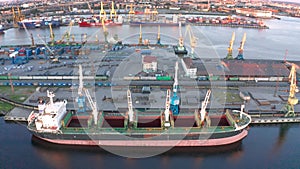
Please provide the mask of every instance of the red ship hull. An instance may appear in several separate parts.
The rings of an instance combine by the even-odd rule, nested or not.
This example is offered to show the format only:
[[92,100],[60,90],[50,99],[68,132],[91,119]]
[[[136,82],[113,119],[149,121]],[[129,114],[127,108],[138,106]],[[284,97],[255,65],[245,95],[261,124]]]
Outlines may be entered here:
[[[79,26],[82,27],[102,27],[103,26],[102,23],[92,23],[84,21],[80,22],[79,21]],[[107,22],[106,24],[105,22],[105,26],[122,26],[122,23]]]

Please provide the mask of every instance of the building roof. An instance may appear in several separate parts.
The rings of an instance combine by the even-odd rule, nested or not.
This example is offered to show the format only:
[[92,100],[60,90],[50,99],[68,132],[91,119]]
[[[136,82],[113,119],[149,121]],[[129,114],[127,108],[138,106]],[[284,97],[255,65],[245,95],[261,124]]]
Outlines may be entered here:
[[156,56],[152,56],[146,55],[148,56],[143,56],[143,63],[148,63],[157,62],[157,57]]

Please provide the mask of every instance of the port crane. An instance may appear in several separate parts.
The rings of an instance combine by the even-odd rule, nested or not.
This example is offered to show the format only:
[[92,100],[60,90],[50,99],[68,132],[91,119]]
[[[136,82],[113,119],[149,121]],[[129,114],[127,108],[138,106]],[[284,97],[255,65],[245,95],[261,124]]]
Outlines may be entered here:
[[142,27],[140,23],[140,31],[138,44],[141,45],[143,44],[142,39]]
[[105,43],[108,43],[108,38],[107,38],[109,33],[108,32],[108,31],[105,25],[105,21],[104,23],[105,19],[103,17],[101,20],[103,29],[104,39]]
[[179,42],[177,46],[174,46],[175,55],[176,54],[178,55],[187,54],[187,51],[184,45],[184,43],[182,33],[181,26],[181,22],[179,22]]
[[72,29],[73,24],[73,20],[71,20],[69,24],[69,29],[66,30],[62,37],[59,41],[59,43],[63,43],[65,37],[67,41],[66,44],[67,45],[71,44],[70,43],[70,39],[71,35],[70,33]]
[[173,95],[171,99],[171,105],[170,107],[173,114],[175,115],[179,114],[179,109],[180,99],[178,95],[177,96],[178,88],[178,62],[176,62],[175,67],[174,83],[173,84]]
[[209,89],[206,94],[204,101],[202,101],[200,113],[200,124],[202,125],[204,124],[204,120],[206,116],[206,108],[208,104],[211,93],[211,90]]
[[91,7],[90,3],[87,1],[87,3],[89,10],[93,15],[94,11]]
[[289,76],[290,87],[288,100],[286,105],[284,106],[282,111],[285,113],[285,117],[295,117],[296,115],[294,111],[294,105],[298,104],[298,100],[295,96],[296,92],[298,92],[299,91],[296,83],[296,66],[293,62],[291,65],[291,68]]
[[103,3],[101,0],[100,9],[100,19],[106,19],[106,13],[104,9],[103,8]]
[[229,45],[228,49],[227,47],[228,52],[226,58],[227,59],[233,59],[232,54],[234,41],[235,39],[235,32],[233,32],[232,35]]
[[197,42],[197,39],[194,35],[192,31],[192,29],[190,25],[187,25],[186,32],[185,34],[187,34],[188,32],[189,36],[191,48],[191,50],[190,54],[191,58],[195,58],[195,53],[194,53]]
[[113,19],[113,14],[115,18],[117,17],[116,10],[114,8],[114,2],[112,1],[111,9],[110,14],[110,19]]
[[17,22],[21,21],[25,18],[24,14],[23,16],[18,6],[17,9],[17,15],[16,15],[14,7],[12,7],[13,21],[14,27],[15,27],[19,26],[17,24]]
[[170,121],[170,89],[168,89],[167,92],[165,107],[164,116],[165,120],[164,118],[164,125],[165,127],[169,127],[171,126]]
[[133,9],[133,4],[131,2],[130,7],[129,14],[129,18],[131,15],[135,15],[135,11]]
[[160,36],[160,25],[158,25],[158,29],[157,40],[157,45],[161,45],[160,39],[161,41]]
[[240,44],[240,47],[238,49],[238,54],[236,58],[236,59],[240,60],[243,60],[245,58],[243,56],[244,46],[246,39],[246,33],[244,33],[243,38]]
[[52,25],[50,22],[49,24],[50,38],[50,46],[54,46],[55,42],[54,37],[55,37],[53,32]]

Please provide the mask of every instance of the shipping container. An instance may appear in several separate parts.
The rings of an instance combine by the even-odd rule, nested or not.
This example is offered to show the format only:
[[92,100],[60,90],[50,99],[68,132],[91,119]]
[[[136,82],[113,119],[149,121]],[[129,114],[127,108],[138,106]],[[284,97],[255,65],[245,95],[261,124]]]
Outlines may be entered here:
[[7,80],[9,78],[6,76],[0,76],[0,80]]
[[32,76],[32,79],[37,80],[46,80],[47,78],[47,76]]
[[32,76],[19,76],[19,79],[22,80],[31,80],[32,78]]
[[157,79],[155,80],[162,81],[168,81],[172,80],[171,76],[159,76],[155,78]]
[[61,80],[62,78],[62,76],[47,76],[47,79],[50,80],[59,80],[57,79]]

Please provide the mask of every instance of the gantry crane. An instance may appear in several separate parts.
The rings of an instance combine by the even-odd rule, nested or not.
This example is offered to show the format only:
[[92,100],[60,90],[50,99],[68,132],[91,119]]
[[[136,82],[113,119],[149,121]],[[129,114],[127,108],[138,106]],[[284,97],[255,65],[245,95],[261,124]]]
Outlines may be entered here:
[[236,58],[236,59],[241,60],[245,59],[244,58],[243,56],[244,46],[246,39],[246,33],[244,33],[242,41],[241,40],[240,46],[238,50],[238,54]]
[[234,41],[235,39],[235,32],[233,32],[232,35],[229,45],[228,49],[227,47],[228,52],[226,58],[227,59],[233,59],[232,54]]
[[106,13],[104,9],[103,8],[103,3],[101,0],[100,9],[100,19],[104,18],[105,20],[106,18]]
[[204,120],[206,116],[206,108],[208,104],[211,93],[211,90],[209,89],[206,94],[204,101],[202,101],[200,113],[200,124],[202,125],[204,124]]
[[192,29],[190,25],[187,25],[186,31],[185,35],[187,32],[189,35],[190,43],[191,47],[191,51],[190,54],[191,58],[195,58],[195,56],[194,51],[196,46],[197,40],[197,39],[194,35],[192,31]]
[[165,127],[169,127],[171,126],[170,121],[170,89],[168,89],[167,92],[165,107],[164,116],[165,120],[164,118],[164,125]]
[[175,115],[179,114],[179,109],[180,99],[178,95],[177,96],[178,88],[178,62],[176,62],[175,67],[174,83],[173,84],[173,95],[171,99],[171,105],[170,107],[173,114]]
[[296,66],[293,62],[291,65],[291,68],[289,76],[290,87],[288,100],[286,105],[284,106],[283,111],[285,113],[285,117],[294,117],[296,116],[294,110],[294,104],[295,106],[298,102],[298,100],[295,96],[296,92],[298,92],[298,88],[296,82]]
[[142,27],[140,23],[140,32],[139,37],[138,44],[141,45],[143,44],[142,39]]
[[110,14],[110,19],[113,19],[113,14],[115,19],[117,17],[116,10],[114,8],[114,2],[112,1],[111,9]]

